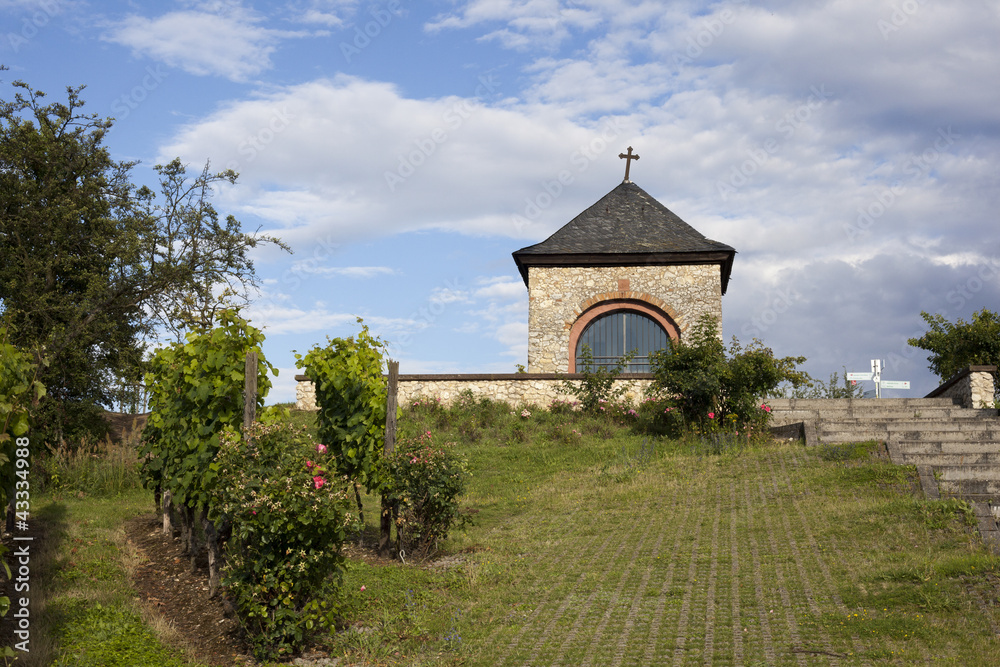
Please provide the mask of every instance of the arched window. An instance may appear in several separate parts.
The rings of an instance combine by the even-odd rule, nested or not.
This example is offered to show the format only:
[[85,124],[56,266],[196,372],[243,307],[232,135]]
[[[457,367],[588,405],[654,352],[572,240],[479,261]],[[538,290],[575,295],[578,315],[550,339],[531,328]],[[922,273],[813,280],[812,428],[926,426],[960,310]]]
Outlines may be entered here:
[[664,328],[654,319],[642,313],[626,310],[617,310],[601,315],[588,324],[578,339],[575,352],[575,371],[580,372],[584,370],[581,358],[584,346],[590,346],[595,367],[614,368],[624,354],[634,350],[635,355],[623,371],[629,373],[650,372],[649,357],[650,353],[667,347],[668,334]]

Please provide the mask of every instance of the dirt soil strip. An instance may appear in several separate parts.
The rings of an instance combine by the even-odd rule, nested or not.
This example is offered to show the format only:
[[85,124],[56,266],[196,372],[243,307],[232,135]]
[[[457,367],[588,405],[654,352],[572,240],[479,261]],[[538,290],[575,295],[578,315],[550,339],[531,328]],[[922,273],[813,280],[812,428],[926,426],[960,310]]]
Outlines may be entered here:
[[681,553],[681,545],[688,532],[688,524],[690,519],[692,503],[683,503],[683,513],[679,520],[663,527],[664,532],[672,527],[676,536],[672,547],[668,554],[668,564],[662,585],[658,596],[657,605],[647,637],[645,654],[641,664],[651,665],[657,663],[656,656],[657,640],[664,615],[667,595],[673,581],[675,568]]
[[133,583],[142,600],[168,620],[194,650],[199,660],[214,666],[227,666],[246,663],[249,651],[240,639],[238,622],[232,618],[223,602],[219,598],[209,599],[207,591],[207,567],[192,573],[190,569],[190,559],[181,553],[180,541],[163,536],[161,518],[154,514],[132,518],[125,525],[126,536],[145,560],[136,570]]

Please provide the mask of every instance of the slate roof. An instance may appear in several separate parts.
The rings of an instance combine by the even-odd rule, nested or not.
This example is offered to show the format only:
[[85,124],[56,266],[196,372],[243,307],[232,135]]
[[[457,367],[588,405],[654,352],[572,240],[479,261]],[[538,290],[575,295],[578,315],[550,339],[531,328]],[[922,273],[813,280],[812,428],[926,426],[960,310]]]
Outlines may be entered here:
[[625,181],[542,242],[517,250],[512,255],[527,286],[529,266],[616,266],[662,264],[720,264],[722,276],[722,294],[726,293],[735,250],[730,246],[707,238],[692,227],[634,183]]

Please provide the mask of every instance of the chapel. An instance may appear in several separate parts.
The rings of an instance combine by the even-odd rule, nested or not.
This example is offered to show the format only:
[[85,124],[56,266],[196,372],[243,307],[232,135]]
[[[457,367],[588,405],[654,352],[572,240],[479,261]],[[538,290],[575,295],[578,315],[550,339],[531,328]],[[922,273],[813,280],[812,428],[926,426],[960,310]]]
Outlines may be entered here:
[[631,160],[638,159],[630,146],[626,158],[626,175],[622,183],[540,243],[517,250],[512,255],[529,293],[529,340],[527,373],[580,372],[577,362],[585,345],[591,348],[594,365],[613,367],[626,352],[636,352],[624,372],[649,372],[649,354],[666,346],[667,338],[682,339],[686,330],[706,313],[718,319],[721,332],[721,298],[726,292],[736,251],[728,245],[705,237],[628,178]]

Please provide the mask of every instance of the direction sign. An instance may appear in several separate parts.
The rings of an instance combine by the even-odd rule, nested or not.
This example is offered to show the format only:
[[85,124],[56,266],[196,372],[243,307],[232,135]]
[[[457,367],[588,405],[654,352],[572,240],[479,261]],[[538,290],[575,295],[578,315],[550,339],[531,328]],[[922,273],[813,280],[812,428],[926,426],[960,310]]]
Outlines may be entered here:
[[847,375],[847,380],[852,381],[868,381],[872,380],[873,375],[872,373],[848,372]]
[[910,389],[910,381],[893,381],[885,380],[880,383],[882,389]]

